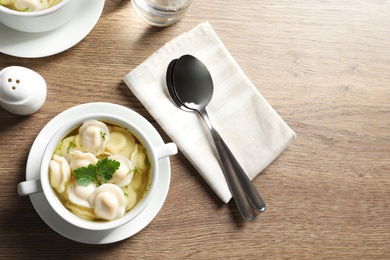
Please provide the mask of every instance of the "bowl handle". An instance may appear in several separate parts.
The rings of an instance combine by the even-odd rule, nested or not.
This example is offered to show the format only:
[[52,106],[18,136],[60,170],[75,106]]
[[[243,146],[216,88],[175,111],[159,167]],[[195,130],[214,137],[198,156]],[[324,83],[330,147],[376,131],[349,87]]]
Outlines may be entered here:
[[18,184],[18,194],[21,196],[30,195],[36,193],[43,192],[40,179],[37,180],[31,180],[22,182]]
[[154,148],[156,155],[157,159],[161,159],[169,156],[177,154],[178,150],[176,144],[172,142],[170,143],[164,144],[160,146]]

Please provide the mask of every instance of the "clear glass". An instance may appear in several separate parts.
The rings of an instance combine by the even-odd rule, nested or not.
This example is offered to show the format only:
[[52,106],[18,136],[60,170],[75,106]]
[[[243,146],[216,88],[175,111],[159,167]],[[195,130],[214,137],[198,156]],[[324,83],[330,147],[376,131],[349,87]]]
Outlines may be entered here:
[[155,26],[168,26],[176,22],[182,18],[193,0],[131,0],[133,6],[136,11],[145,19],[151,24]]

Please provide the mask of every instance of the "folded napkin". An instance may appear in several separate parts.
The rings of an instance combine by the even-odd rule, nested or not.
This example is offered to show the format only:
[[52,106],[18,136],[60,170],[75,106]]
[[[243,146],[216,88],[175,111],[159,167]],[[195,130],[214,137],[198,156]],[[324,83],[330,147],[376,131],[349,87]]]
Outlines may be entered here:
[[155,119],[180,150],[198,171],[223,202],[227,203],[230,199],[231,195],[218,160],[216,151],[212,142],[211,136],[205,124],[197,113],[185,112],[176,107],[170,99],[165,82],[167,67],[171,60],[186,54],[190,54],[201,60],[210,71],[215,87],[213,97],[207,109],[212,124],[220,134],[248,176],[252,179],[271,163],[295,138],[295,134],[291,129],[273,109],[246,76],[227,50],[208,22],[204,22],[190,31],[179,36],[166,44],[124,77],[124,81],[130,89]]

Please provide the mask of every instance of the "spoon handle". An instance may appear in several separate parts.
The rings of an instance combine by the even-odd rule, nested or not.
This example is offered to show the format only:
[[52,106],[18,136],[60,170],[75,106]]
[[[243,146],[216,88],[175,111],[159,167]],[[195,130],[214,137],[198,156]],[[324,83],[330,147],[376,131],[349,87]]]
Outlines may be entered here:
[[238,208],[243,218],[248,221],[253,219],[253,213],[249,202],[241,185],[237,175],[235,173],[235,167],[230,159],[226,150],[223,144],[223,140],[217,132],[213,127],[210,121],[205,109],[198,111],[208,126],[215,144],[219,157],[223,172],[229,188],[235,201]]
[[232,194],[232,196],[235,200],[238,208],[240,212],[244,219],[248,221],[253,219],[253,213],[250,205],[248,200],[243,186],[241,186],[241,182],[236,173],[235,175],[235,166],[230,159],[228,154],[225,148],[224,149],[223,141],[218,134],[213,128],[212,133],[213,137],[220,159],[223,171],[229,187]]
[[220,141],[226,152],[226,153],[230,160],[232,164],[240,182],[244,189],[244,191],[249,200],[256,210],[260,212],[264,212],[266,209],[266,205],[261,195],[240,165],[226,144],[223,140],[219,135],[217,131],[216,132],[216,133],[219,137]]
[[227,169],[231,175],[236,175],[240,184],[243,188],[244,192],[251,203],[256,210],[263,213],[266,209],[266,205],[260,193],[256,188],[234,156],[230,150],[227,145],[217,131],[212,127],[213,134],[213,138],[216,144],[218,150],[218,145],[221,151],[222,152],[218,151],[219,155],[227,158],[222,158],[229,167]]

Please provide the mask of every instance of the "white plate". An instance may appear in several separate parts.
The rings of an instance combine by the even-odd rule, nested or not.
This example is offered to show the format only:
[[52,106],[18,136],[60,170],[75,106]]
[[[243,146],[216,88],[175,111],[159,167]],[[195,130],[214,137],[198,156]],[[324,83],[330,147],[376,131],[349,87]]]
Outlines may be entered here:
[[94,27],[99,19],[103,10],[105,0],[80,0],[82,3],[79,10],[71,20],[64,25],[58,28],[48,32],[38,33],[28,33],[15,30],[8,27],[0,23],[0,52],[16,57],[29,58],[35,58],[44,57],[56,54],[71,48],[85,38]]
[[[75,241],[90,244],[104,244],[116,242],[127,238],[139,232],[151,222],[158,213],[162,206],[168,193],[171,175],[169,158],[159,159],[159,169],[161,180],[154,195],[146,208],[134,219],[128,223],[118,228],[105,231],[92,231],[79,228],[70,224],[56,214],[49,204],[43,193],[38,193],[29,196],[34,207],[42,219],[54,230],[63,236]],[[158,146],[164,143],[161,137],[157,131],[147,120],[137,113],[125,107],[109,103],[88,103],[71,108],[61,113],[52,119],[41,131],[38,135],[33,144],[29,154],[26,169],[26,180],[38,179],[40,168],[38,163],[41,159],[45,147],[49,140],[50,133],[57,130],[62,126],[63,122],[70,118],[90,113],[97,112],[123,116],[135,123],[140,129],[144,130],[154,145]]]

